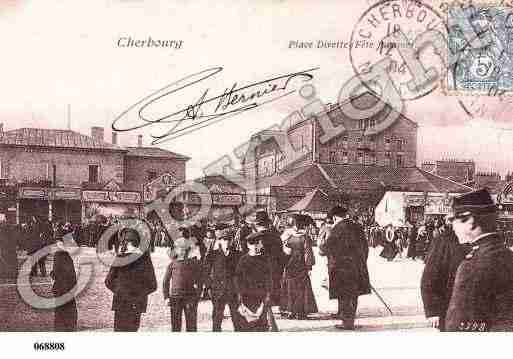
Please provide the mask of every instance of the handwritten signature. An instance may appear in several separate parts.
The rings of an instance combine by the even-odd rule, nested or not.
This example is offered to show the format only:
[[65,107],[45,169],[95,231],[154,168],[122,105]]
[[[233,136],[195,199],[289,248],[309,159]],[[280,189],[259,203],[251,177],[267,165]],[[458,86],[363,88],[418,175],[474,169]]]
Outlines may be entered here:
[[[189,75],[158,90],[143,98],[116,117],[112,124],[112,130],[119,132],[133,131],[148,126],[171,124],[160,134],[151,134],[153,145],[171,140],[213,124],[220,121],[270,102],[274,101],[294,93],[297,89],[290,89],[292,80],[297,78],[305,82],[310,81],[314,76],[310,73],[320,68],[314,68],[279,76],[242,86],[235,82],[224,90],[222,94],[208,97],[211,88],[201,89],[201,95],[193,94],[192,101],[185,101],[186,105],[178,105],[178,110],[172,112],[166,111],[162,114],[155,114],[162,105],[166,105],[166,101],[174,100],[170,106],[177,107],[176,102],[183,103],[183,96],[187,97],[186,91],[194,89],[206,80],[215,76],[223,71],[223,67],[214,67]],[[124,125],[135,111],[137,112],[138,123]]]

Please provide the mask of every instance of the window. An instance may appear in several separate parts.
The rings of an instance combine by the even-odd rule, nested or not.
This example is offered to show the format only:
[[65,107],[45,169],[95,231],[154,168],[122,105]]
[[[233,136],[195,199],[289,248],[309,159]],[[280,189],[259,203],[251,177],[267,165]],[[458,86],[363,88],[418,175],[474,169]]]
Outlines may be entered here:
[[348,164],[349,163],[348,152],[343,152],[342,155],[342,161],[344,164]]
[[[89,165],[89,182],[92,183],[98,183],[99,179],[99,166],[97,165]],[[55,164],[54,167],[55,169]]]
[[385,150],[388,151],[390,150],[390,144],[391,140],[388,138],[386,138],[385,141]]
[[364,122],[363,120],[359,120],[358,125],[358,129],[363,129],[364,127]]
[[345,148],[347,148],[348,144],[348,137],[346,136],[345,135],[342,139],[342,146]]
[[369,121],[370,120],[366,119],[364,121],[364,129],[367,129],[369,126]]
[[283,153],[278,153],[276,157],[277,170],[279,171],[283,169],[284,167],[285,161],[285,157]]
[[329,156],[329,162],[332,163],[337,163],[337,155],[336,151],[330,151]]
[[358,152],[357,155],[357,160],[358,164],[363,164],[363,154],[362,152]]
[[386,166],[390,166],[391,162],[391,153],[389,152],[385,152],[385,164]]
[[401,155],[397,155],[396,157],[397,167],[403,167],[404,163],[403,160],[403,156]]
[[371,119],[370,121],[370,125],[371,129],[373,127],[375,127],[376,121],[373,119]]
[[52,168],[53,172],[52,170],[53,175],[52,178],[52,182],[53,186],[56,186],[57,182],[57,168],[55,164],[52,165]]
[[157,178],[157,172],[154,170],[150,170],[148,171],[147,172],[147,181],[149,182]]
[[365,163],[363,163],[367,165],[371,165],[375,164],[375,154],[371,152],[372,153],[366,153],[365,156]]
[[2,173],[3,167],[2,162],[0,159],[0,178],[3,178],[2,174],[4,173]]
[[399,151],[403,151],[403,142],[400,138],[398,141],[397,139],[397,150]]

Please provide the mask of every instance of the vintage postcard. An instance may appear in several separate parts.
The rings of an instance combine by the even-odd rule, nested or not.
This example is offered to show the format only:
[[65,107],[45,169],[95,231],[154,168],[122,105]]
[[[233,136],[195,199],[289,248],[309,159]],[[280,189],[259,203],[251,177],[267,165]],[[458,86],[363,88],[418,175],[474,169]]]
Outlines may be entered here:
[[[32,340],[30,352],[66,351],[66,341],[85,333],[150,332],[156,336],[172,332],[327,332],[329,336],[365,332],[419,333],[513,331],[513,101],[513,3],[509,1],[378,0],[149,1],[141,0],[47,1],[0,1],[1,76],[0,131],[0,332],[68,333],[63,340]],[[174,341],[191,335],[174,334]]]

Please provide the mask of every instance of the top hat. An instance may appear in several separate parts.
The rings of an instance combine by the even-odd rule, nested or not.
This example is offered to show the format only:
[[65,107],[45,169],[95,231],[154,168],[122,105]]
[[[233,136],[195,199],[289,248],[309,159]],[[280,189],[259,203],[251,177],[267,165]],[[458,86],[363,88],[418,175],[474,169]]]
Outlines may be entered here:
[[461,216],[465,216],[473,214],[479,215],[480,214],[485,214],[492,213],[496,212],[497,208],[488,190],[484,188],[475,191],[469,192],[453,198],[452,209],[452,213],[448,217],[449,220],[452,220],[457,217]]

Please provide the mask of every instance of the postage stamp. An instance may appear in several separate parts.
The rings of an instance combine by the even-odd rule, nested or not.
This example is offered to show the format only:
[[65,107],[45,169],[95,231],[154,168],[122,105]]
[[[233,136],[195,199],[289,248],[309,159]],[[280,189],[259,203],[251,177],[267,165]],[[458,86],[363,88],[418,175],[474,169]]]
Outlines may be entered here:
[[499,92],[503,94],[513,91],[513,8],[504,4],[474,3],[466,7],[458,6],[449,7],[447,14],[448,34],[448,49],[449,63],[453,65],[451,71],[447,71],[446,84],[449,94],[478,95],[495,95]]

